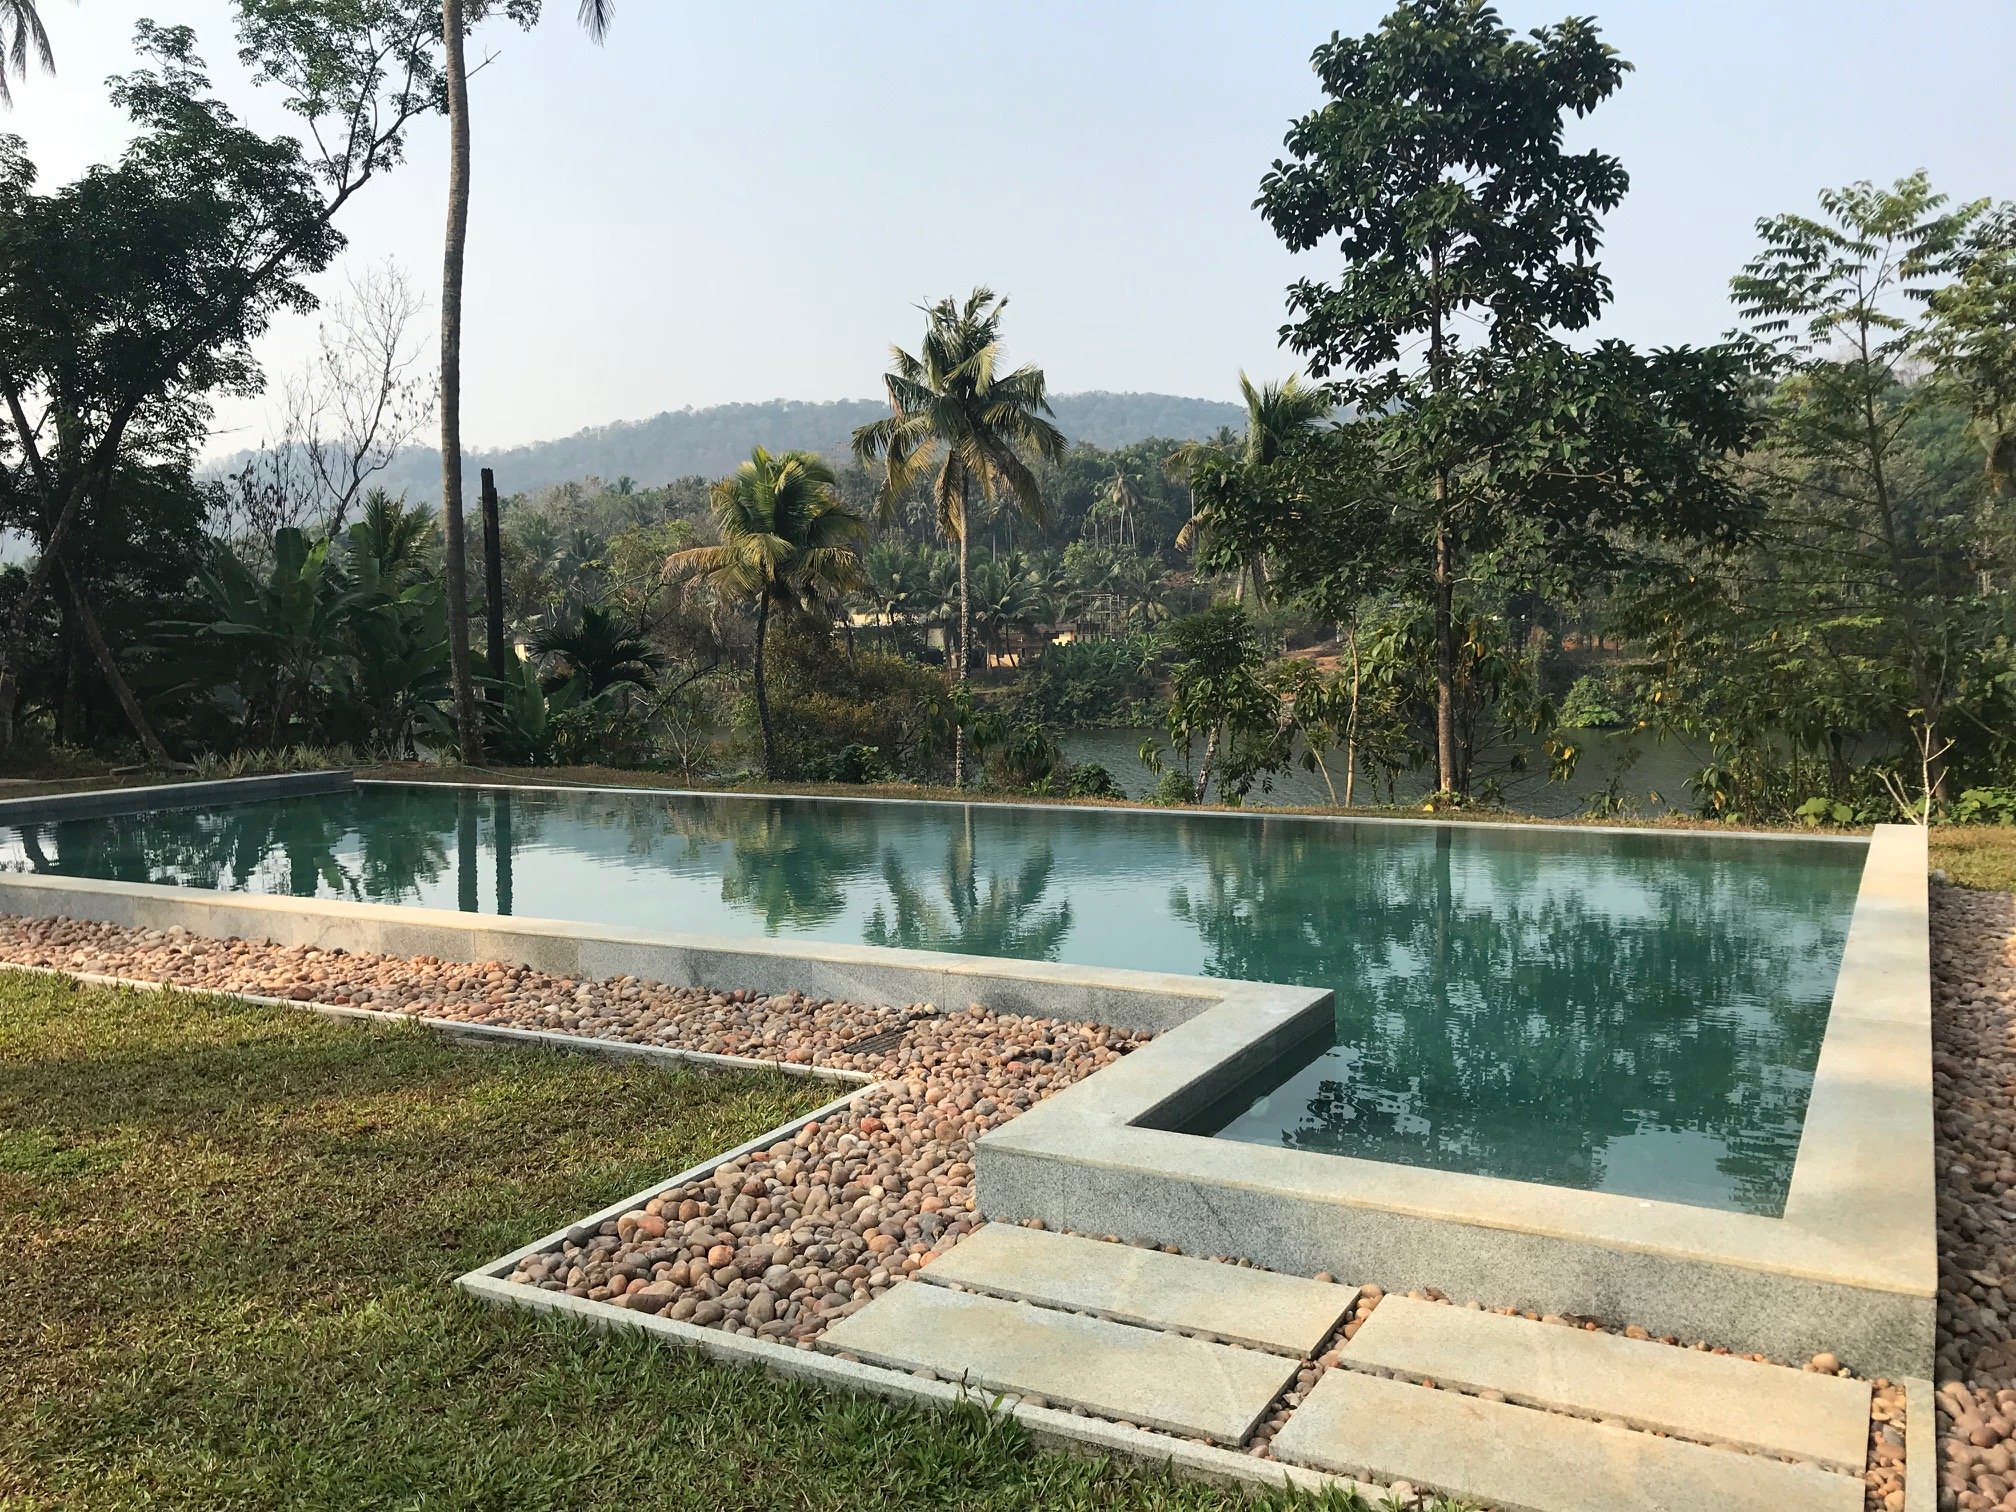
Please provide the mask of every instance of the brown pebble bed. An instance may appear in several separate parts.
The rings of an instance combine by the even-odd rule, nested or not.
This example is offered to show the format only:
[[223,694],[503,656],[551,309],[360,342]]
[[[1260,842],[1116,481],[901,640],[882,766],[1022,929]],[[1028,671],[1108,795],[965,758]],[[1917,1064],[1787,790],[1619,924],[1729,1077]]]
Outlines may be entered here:
[[[151,981],[866,1072],[885,1082],[836,1114],[599,1227],[574,1231],[560,1250],[527,1260],[511,1280],[800,1347],[974,1229],[971,1141],[1047,1095],[1127,1053],[1146,1038],[1103,1026],[926,1005],[877,1005],[613,979],[581,980],[524,968],[289,947],[59,920],[0,917],[0,961]],[[2005,1280],[2016,1272],[2016,896],[1935,887],[1932,899],[1941,1286],[1939,1319],[1940,1507],[1965,1512],[2016,1512],[2016,1352]],[[1889,1512],[1903,1509],[1902,1389],[1879,1380],[1873,1406],[1867,1506]],[[1337,1338],[1304,1369],[1246,1447],[1263,1456],[1274,1433],[1385,1294],[1367,1282]],[[1549,1318],[1549,1322],[1647,1336],[1614,1320]],[[1842,1368],[1826,1355],[1803,1368]]]

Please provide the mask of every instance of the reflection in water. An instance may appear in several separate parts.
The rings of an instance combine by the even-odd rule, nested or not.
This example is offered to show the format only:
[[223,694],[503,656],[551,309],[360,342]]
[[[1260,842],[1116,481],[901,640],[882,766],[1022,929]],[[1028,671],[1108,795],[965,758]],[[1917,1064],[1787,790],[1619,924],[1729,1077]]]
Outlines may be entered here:
[[887,908],[879,904],[869,918],[864,937],[869,944],[1024,959],[1055,960],[1072,927],[1069,901],[1044,906],[1056,861],[1047,843],[1029,852],[1012,876],[990,869],[983,888],[976,863],[973,812],[968,806],[951,841],[942,875],[943,908],[926,898],[903,855],[893,845],[885,852],[882,873],[890,898]]
[[1335,1027],[1191,1125],[1194,1131],[1343,1154],[1763,1212],[1780,1211],[1863,853],[1859,846],[1688,835],[1651,836],[1000,807],[370,785],[352,793],[0,830],[0,867],[256,892],[329,896],[731,935],[757,933],[1308,984],[1336,991]]

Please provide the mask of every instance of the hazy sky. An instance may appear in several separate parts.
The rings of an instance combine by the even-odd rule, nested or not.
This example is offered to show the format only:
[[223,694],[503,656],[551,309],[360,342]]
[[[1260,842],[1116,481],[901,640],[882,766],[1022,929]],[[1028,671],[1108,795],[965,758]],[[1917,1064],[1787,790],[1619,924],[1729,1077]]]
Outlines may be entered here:
[[[889,342],[915,342],[919,301],[985,282],[1013,297],[1007,329],[1015,358],[1041,361],[1057,391],[1116,388],[1231,398],[1238,369],[1275,375],[1294,365],[1276,346],[1284,287],[1298,267],[1331,267],[1330,253],[1290,259],[1249,206],[1289,120],[1318,99],[1307,55],[1331,30],[1366,31],[1388,7],[1383,1],[1022,0],[1008,5],[622,0],[608,45],[598,50],[576,28],[572,0],[550,0],[547,20],[529,36],[497,22],[476,41],[496,59],[473,83],[474,185],[465,313],[464,435],[469,444],[506,445],[691,404],[873,395]],[[1756,217],[1810,206],[1819,187],[1925,169],[1953,196],[2016,196],[2016,92],[2006,87],[2016,28],[2012,0],[1506,0],[1506,18],[1522,28],[1588,9],[1637,71],[1574,136],[1622,156],[1633,191],[1609,224],[1606,262],[1619,294],[1605,332],[1648,345],[1712,339],[1727,326],[1726,279],[1750,253]],[[105,99],[104,77],[130,65],[134,18],[189,22],[228,100],[252,121],[282,119],[240,74],[225,0],[42,0],[60,75],[29,77],[0,127],[24,134],[47,187],[119,151],[125,122]],[[419,127],[408,164],[345,210],[350,259],[394,257],[426,287],[438,281],[446,133],[434,119]],[[269,406],[255,399],[219,410],[218,451],[258,442]],[[298,363],[312,338],[312,319],[276,327],[261,349],[275,375]]]

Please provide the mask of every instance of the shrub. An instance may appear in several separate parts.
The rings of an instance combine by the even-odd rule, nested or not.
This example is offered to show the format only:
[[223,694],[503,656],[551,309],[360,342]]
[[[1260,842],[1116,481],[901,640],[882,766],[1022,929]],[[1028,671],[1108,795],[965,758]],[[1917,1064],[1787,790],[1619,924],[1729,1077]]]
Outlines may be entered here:
[[1124,790],[1108,769],[1099,762],[1089,761],[1072,766],[1067,773],[1064,790],[1067,796],[1082,798],[1125,797]]
[[1160,719],[1153,683],[1148,671],[1149,645],[1145,637],[1133,636],[1113,641],[1078,641],[1044,647],[1030,672],[1020,702],[1024,715],[1055,730],[1096,726],[1147,726]]
[[1946,817],[1949,822],[1960,824],[1989,824],[2006,826],[2016,824],[2016,786],[1964,789],[1949,808]]
[[1595,675],[1585,675],[1578,678],[1569,689],[1560,706],[1558,721],[1561,727],[1569,729],[1614,728],[1626,724],[1626,716],[1616,705],[1618,700],[1603,678]]
[[[886,652],[859,651],[852,659],[827,635],[795,626],[772,636],[768,672],[771,711],[780,773],[815,776],[815,769],[834,770],[849,746],[875,751],[881,780],[932,777],[942,764],[944,743],[940,737],[947,686],[944,673]],[[736,722],[747,749],[757,749],[756,717],[752,698],[743,699]]]

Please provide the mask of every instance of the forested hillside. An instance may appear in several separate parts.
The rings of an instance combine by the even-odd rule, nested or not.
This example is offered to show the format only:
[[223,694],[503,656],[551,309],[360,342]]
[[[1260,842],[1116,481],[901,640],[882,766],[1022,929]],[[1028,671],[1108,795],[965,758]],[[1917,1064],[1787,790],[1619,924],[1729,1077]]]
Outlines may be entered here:
[[[791,400],[729,404],[665,412],[648,419],[589,428],[561,438],[495,451],[465,449],[466,474],[473,484],[480,467],[494,468],[501,488],[513,493],[591,477],[632,479],[647,486],[690,475],[715,476],[732,470],[759,443],[778,451],[800,449],[843,458],[854,430],[887,412],[882,400],[859,399],[818,402]],[[1210,438],[1223,427],[1244,425],[1245,411],[1236,403],[1162,394],[1091,391],[1054,397],[1055,420],[1068,438],[1109,448],[1156,436],[1180,440]],[[404,491],[412,501],[433,500],[439,491],[439,451],[417,445],[401,453],[379,481],[395,494]],[[235,472],[247,460],[242,454],[218,465],[218,471]]]

